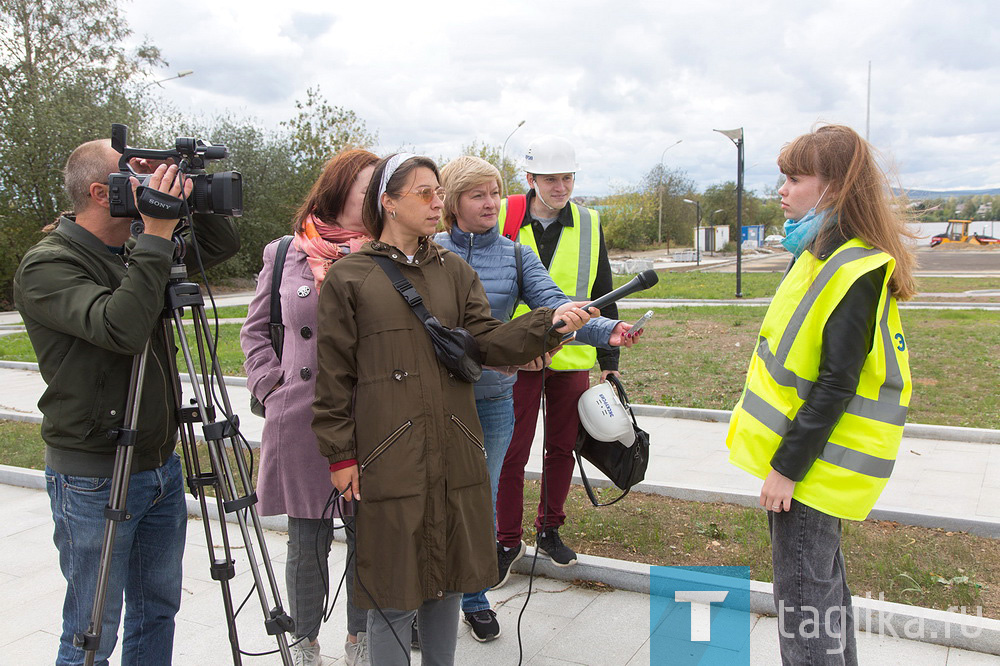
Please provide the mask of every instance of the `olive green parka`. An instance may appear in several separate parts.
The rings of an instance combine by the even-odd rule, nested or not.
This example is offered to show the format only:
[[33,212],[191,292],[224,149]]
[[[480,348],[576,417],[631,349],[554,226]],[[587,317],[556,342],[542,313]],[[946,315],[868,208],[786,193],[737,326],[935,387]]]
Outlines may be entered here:
[[317,376],[313,426],[321,452],[332,463],[355,460],[360,464],[360,497],[355,525],[357,570],[355,602],[361,608],[417,609],[424,601],[452,592],[475,592],[495,584],[497,576],[493,515],[482,433],[474,400],[473,385],[455,378],[438,361],[422,323],[370,255],[378,254],[390,257],[419,292],[428,310],[445,326],[466,328],[478,340],[484,365],[502,366],[525,363],[557,345],[561,336],[550,332],[552,309],[541,308],[506,324],[491,318],[489,303],[475,271],[460,257],[423,238],[411,264],[398,249],[375,240],[333,264],[320,291]]

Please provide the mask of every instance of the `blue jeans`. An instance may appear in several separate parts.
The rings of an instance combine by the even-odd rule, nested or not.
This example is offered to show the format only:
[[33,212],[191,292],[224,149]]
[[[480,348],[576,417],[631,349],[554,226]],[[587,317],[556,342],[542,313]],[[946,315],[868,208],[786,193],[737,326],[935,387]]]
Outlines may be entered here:
[[[126,603],[121,664],[151,666],[171,663],[175,615],[180,607],[182,566],[187,520],[180,457],[175,453],[161,468],[131,474],[126,505],[131,518],[118,524],[111,560],[100,645],[96,655],[96,664],[105,665],[116,644],[124,597]],[[54,541],[59,552],[60,568],[67,582],[61,638],[56,662],[57,666],[84,664],[84,651],[73,645],[73,634],[88,631],[97,581],[105,524],[104,510],[109,501],[111,478],[63,475],[46,468],[45,477],[55,526]]]
[[[513,394],[511,390],[494,398],[481,399],[476,401],[478,415],[484,434],[484,444],[487,456],[487,466],[491,487],[494,529],[496,521],[496,503],[498,483],[505,456],[513,433],[514,423]],[[486,589],[476,593],[465,593],[462,599],[462,611],[470,613],[491,608],[486,596]]]
[[813,666],[858,666],[852,604],[841,547],[841,520],[792,499],[790,512],[767,513],[771,536],[775,602],[778,609],[779,641],[782,663],[786,666],[806,664]]

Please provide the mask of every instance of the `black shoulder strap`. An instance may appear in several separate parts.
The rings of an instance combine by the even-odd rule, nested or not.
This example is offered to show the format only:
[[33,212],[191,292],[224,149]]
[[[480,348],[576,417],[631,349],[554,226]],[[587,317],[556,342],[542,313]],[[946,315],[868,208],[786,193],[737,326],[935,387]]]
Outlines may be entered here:
[[282,314],[279,291],[288,248],[294,237],[290,235],[286,235],[280,240],[276,251],[272,275],[270,294],[270,310],[269,333],[272,345],[279,360],[282,355],[284,327],[282,321]]
[[389,278],[393,286],[403,297],[420,319],[425,322],[433,316],[423,304],[422,298],[414,286],[406,279],[393,261],[387,257],[379,255],[370,255],[377,265],[379,265]]
[[518,292],[517,293],[517,299],[518,301],[522,300],[523,288],[523,276],[522,253],[522,246],[519,242],[515,242],[515,258],[516,276]]
[[584,468],[584,462],[581,456],[579,445],[575,451],[582,483],[589,498],[593,506],[597,507],[601,507],[613,505],[629,494],[631,488],[625,489],[616,499],[603,503],[599,502],[593,490]]

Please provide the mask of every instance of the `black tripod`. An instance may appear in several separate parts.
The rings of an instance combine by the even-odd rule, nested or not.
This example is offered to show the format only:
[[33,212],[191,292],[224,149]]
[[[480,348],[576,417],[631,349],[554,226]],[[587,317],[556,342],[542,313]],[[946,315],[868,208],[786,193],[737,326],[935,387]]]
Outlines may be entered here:
[[[180,377],[174,355],[168,355],[174,402],[178,409],[178,421],[189,490],[199,501],[208,549],[211,557],[211,576],[221,584],[233,664],[243,664],[229,580],[235,576],[235,566],[225,519],[227,514],[235,514],[264,618],[265,633],[275,636],[284,665],[291,666],[292,660],[286,633],[294,630],[293,620],[283,609],[280,593],[268,555],[262,528],[254,505],[257,499],[247,458],[249,454],[238,431],[238,417],[234,415],[225,385],[199,286],[187,281],[187,270],[183,262],[183,241],[175,234],[176,252],[166,291],[162,319],[164,338],[168,344],[176,338],[185,359],[190,386],[194,395],[188,407],[183,404]],[[88,631],[74,636],[74,643],[86,651],[85,664],[92,666],[101,640],[102,620],[110,571],[110,563],[118,522],[130,519],[126,505],[133,449],[137,437],[138,413],[146,364],[152,352],[148,340],[144,352],[134,358],[123,427],[117,431],[117,447],[109,501],[105,511],[106,520],[97,586]],[[214,490],[223,557],[217,559],[206,493],[208,486]],[[209,470],[203,472],[198,456],[194,427],[200,421],[209,459]],[[191,309],[198,361],[193,358],[183,322],[183,308]],[[215,395],[221,399],[222,419],[216,420]],[[254,538],[263,562],[264,580],[255,553]],[[200,377],[195,368],[195,361],[199,364]]]

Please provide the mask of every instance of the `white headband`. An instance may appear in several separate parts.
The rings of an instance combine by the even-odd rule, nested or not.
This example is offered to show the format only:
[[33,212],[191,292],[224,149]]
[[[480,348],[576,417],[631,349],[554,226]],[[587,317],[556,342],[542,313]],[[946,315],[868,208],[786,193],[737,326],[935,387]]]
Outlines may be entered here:
[[382,174],[377,197],[378,209],[380,215],[383,211],[383,207],[381,199],[382,195],[385,194],[388,182],[394,173],[401,164],[406,161],[417,156],[411,153],[397,153],[390,158],[387,162],[384,170]]

